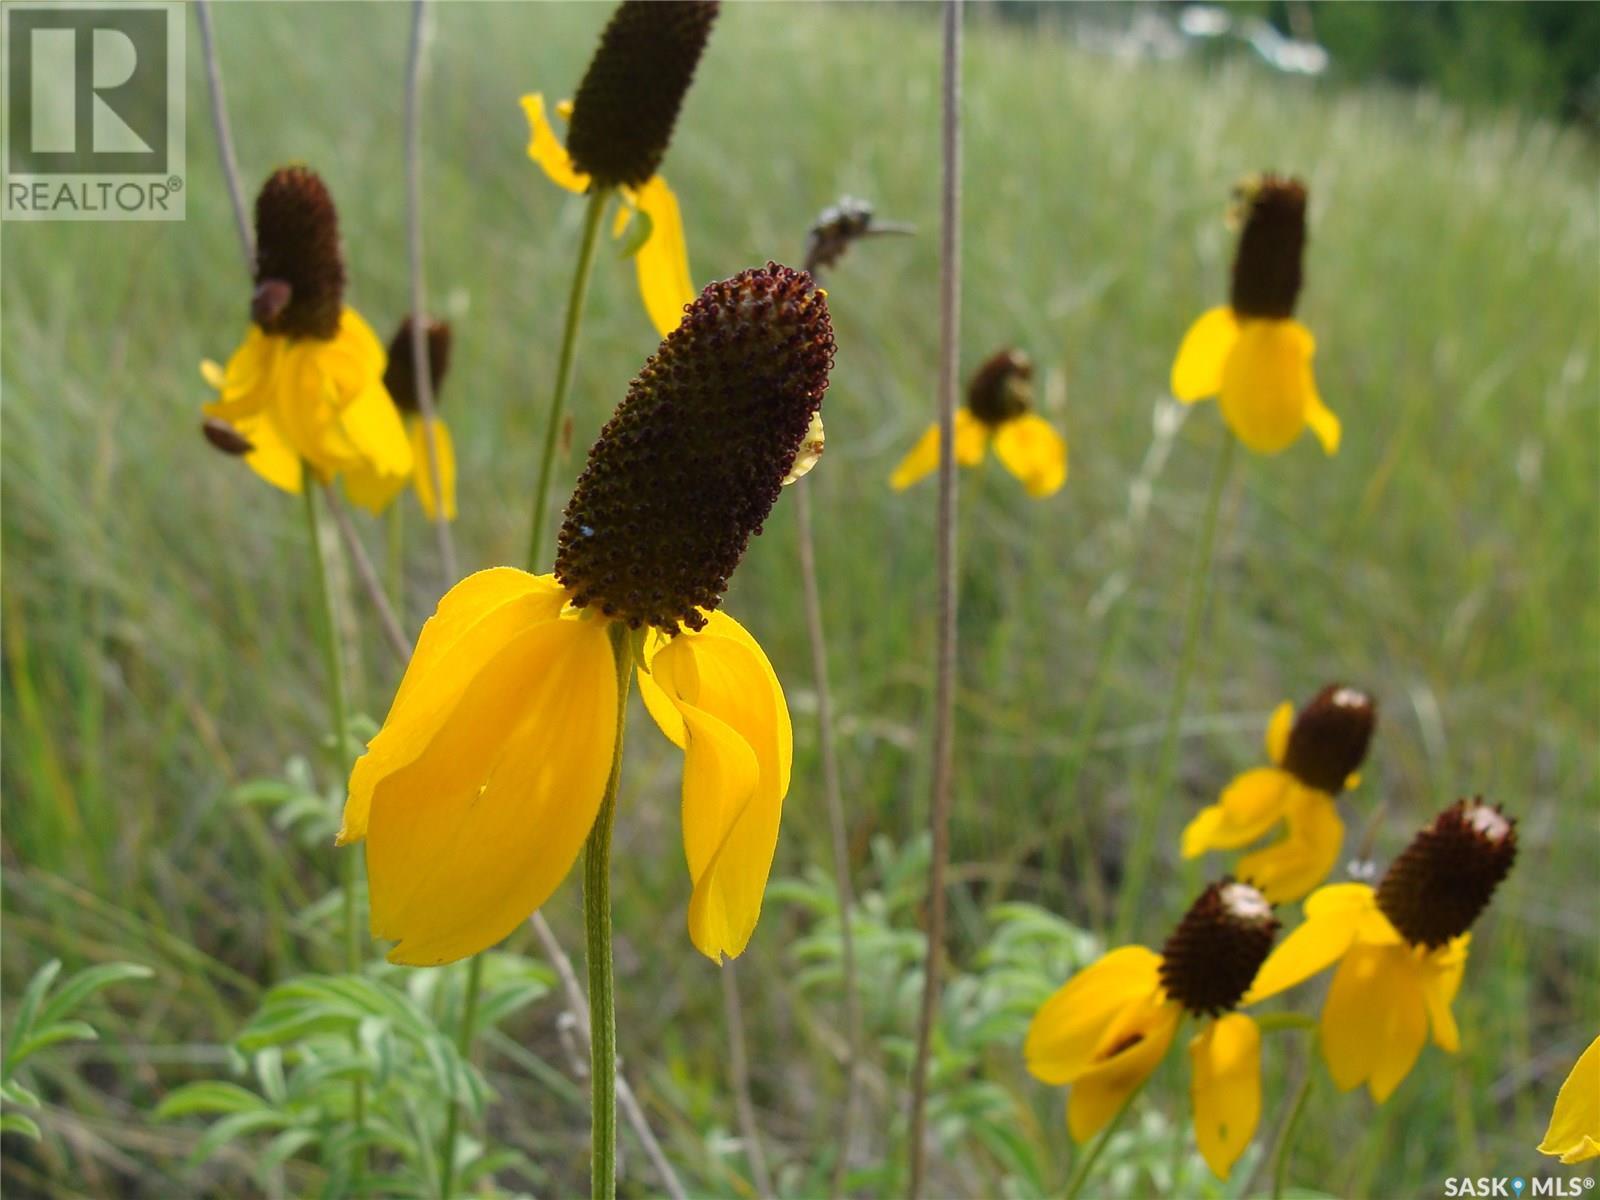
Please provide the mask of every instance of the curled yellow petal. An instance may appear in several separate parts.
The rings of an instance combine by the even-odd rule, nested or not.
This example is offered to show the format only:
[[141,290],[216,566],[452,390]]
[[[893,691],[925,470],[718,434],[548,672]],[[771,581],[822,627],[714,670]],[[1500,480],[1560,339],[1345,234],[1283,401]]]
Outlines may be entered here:
[[[412,477],[420,506],[430,521],[436,519],[432,464],[429,453],[427,424],[421,416],[415,416],[408,421],[414,464]],[[444,519],[452,521],[457,517],[456,496],[456,462],[451,433],[443,419],[437,419],[431,424],[441,490],[444,496]]]
[[[939,460],[939,427],[930,425],[890,476],[890,486],[897,491],[906,489],[937,469]],[[956,462],[962,466],[974,466],[981,462],[989,437],[989,429],[963,406],[954,415],[954,445]]]
[[724,613],[713,613],[705,630],[678,635],[653,655],[649,676],[640,676],[647,706],[655,716],[666,698],[678,720],[657,720],[674,741],[680,734],[685,752],[682,798],[684,848],[693,888],[689,909],[689,931],[695,947],[715,962],[741,954],[756,926],[774,853],[792,765],[792,728],[781,688],[764,653],[745,630]]
[[1282,818],[1297,787],[1293,778],[1277,768],[1257,768],[1240,775],[1225,788],[1218,803],[1204,809],[1187,826],[1182,836],[1182,852],[1185,857],[1195,857],[1207,851],[1235,849],[1260,839]]
[[269,410],[254,416],[241,417],[235,426],[239,433],[251,443],[252,449],[245,457],[245,462],[258,475],[272,485],[291,494],[299,494],[302,486],[303,470],[302,461],[281,430],[273,413]]
[[1191,1097],[1198,1148],[1214,1175],[1227,1181],[1232,1167],[1254,1136],[1261,1112],[1260,1031],[1253,1019],[1236,1011],[1209,1023],[1190,1043],[1191,1071]]
[[1325,454],[1331,456],[1337,453],[1341,441],[1342,427],[1339,419],[1323,402],[1315,386],[1308,360],[1307,371],[1309,394],[1306,416],[1308,424],[1322,446]]
[[1157,989],[1124,1007],[1106,1029],[1096,1051],[1094,1064],[1074,1081],[1068,1103],[1068,1126],[1070,1135],[1080,1143],[1093,1136],[1109,1122],[1159,1064],[1169,1048],[1183,1011]]
[[1239,324],[1230,307],[1223,306],[1209,309],[1197,319],[1184,336],[1171,371],[1170,385],[1173,396],[1184,404],[1220,394],[1225,365],[1239,336]]
[[1305,903],[1305,921],[1272,951],[1258,972],[1254,984],[1242,1003],[1250,1005],[1290,988],[1319,972],[1343,956],[1355,941],[1365,919],[1377,911],[1373,891],[1368,885],[1351,883],[1331,885],[1318,890]]
[[695,299],[696,293],[690,274],[681,213],[676,196],[658,174],[638,188],[635,194],[636,205],[652,221],[649,236],[634,256],[638,284],[647,313],[663,339],[682,322],[685,307]]
[[376,515],[383,512],[404,487],[407,481],[405,475],[383,475],[364,465],[344,470],[342,477],[346,495],[352,503]]
[[1027,1070],[1044,1084],[1069,1085],[1094,1065],[1094,1054],[1111,1022],[1123,1008],[1149,995],[1159,984],[1160,956],[1143,946],[1132,945],[1116,948],[1073,976],[1044,1003],[1032,1019],[1023,1049]]
[[1025,414],[1000,424],[993,434],[993,446],[997,457],[1006,468],[1023,483],[1029,495],[1038,498],[1048,497],[1058,491],[1066,481],[1068,466],[1067,442],[1047,421],[1032,412]]
[[1291,320],[1251,319],[1242,322],[1238,339],[1224,366],[1220,399],[1223,415],[1230,429],[1248,449],[1261,454],[1276,454],[1294,442],[1305,428],[1313,389],[1310,368],[1313,340],[1303,326]]
[[215,361],[208,358],[201,361],[200,366],[200,373],[204,381],[212,388],[219,391],[224,387],[226,376],[223,367]]
[[1447,1053],[1457,1053],[1460,1046],[1460,1035],[1452,1010],[1452,1005],[1463,978],[1471,937],[1470,933],[1459,936],[1444,946],[1423,954],[1420,961],[1424,1001],[1434,1042]]
[[523,96],[520,101],[529,124],[530,138],[527,149],[528,157],[541,167],[552,182],[570,192],[581,193],[588,191],[590,181],[589,176],[576,170],[564,145],[556,135],[546,116],[542,93],[531,93]]
[[1600,1037],[1597,1037],[1580,1056],[1558,1092],[1547,1130],[1538,1148],[1540,1153],[1558,1157],[1562,1163],[1573,1164],[1600,1156]]
[[1288,743],[1295,716],[1295,711],[1292,702],[1284,700],[1273,712],[1269,720],[1265,737],[1266,750],[1270,761],[1275,765],[1281,766],[1287,753]]
[[1302,787],[1295,787],[1285,811],[1285,836],[1277,842],[1240,860],[1235,872],[1238,877],[1255,885],[1273,905],[1301,899],[1326,879],[1336,865],[1343,846],[1344,826],[1333,800],[1325,794]]
[[[391,766],[371,779],[366,841],[374,936],[398,940],[389,961],[431,966],[465,957],[497,943],[546,900],[568,872],[594,821],[609,772],[618,719],[615,669],[605,623],[557,616],[505,628],[503,604],[459,640],[455,649],[492,621],[501,637],[435,667],[434,675],[464,676],[447,707],[414,692],[399,717],[392,715],[367,756],[383,756],[385,739],[410,738],[416,745],[386,757]],[[424,725],[416,711],[430,712],[436,719]]]

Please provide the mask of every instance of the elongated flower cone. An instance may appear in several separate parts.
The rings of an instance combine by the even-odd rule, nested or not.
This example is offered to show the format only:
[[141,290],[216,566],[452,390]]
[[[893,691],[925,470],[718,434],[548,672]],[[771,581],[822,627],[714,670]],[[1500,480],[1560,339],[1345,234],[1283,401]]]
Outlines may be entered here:
[[1409,943],[1434,949],[1468,932],[1514,864],[1517,848],[1515,821],[1480,799],[1458,801],[1423,828],[1387,871],[1377,890],[1377,906]]
[[625,0],[615,12],[575,96],[566,146],[575,167],[602,186],[623,185],[639,187],[656,174],[668,146],[684,96],[691,83],[719,7],[713,0]]
[[330,193],[318,174],[303,166],[289,166],[274,172],[258,194],[255,211],[256,240],[256,289],[251,316],[265,333],[330,340],[338,333],[346,276],[339,243],[337,215]]
[[566,510],[558,541],[555,578],[572,591],[574,606],[596,605],[604,616],[674,632],[681,625],[697,631],[717,606],[752,534],[759,533],[808,435],[826,389],[835,346],[825,300],[806,273],[771,263],[707,287],[639,375],[593,448]]

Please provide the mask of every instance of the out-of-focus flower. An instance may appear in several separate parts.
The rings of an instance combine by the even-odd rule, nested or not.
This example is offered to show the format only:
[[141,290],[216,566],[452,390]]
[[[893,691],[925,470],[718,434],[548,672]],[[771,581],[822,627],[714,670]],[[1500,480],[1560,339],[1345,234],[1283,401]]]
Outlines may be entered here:
[[1558,1093],[1548,1128],[1538,1148],[1541,1153],[1559,1158],[1562,1163],[1573,1164],[1600,1156],[1600,1038],[1596,1038],[1580,1056]]
[[[428,421],[420,409],[410,317],[403,319],[389,346],[384,383],[403,418],[413,453],[414,467],[410,477],[420,505],[429,521],[437,518],[432,471],[428,443]],[[427,326],[428,371],[435,414],[432,431],[445,518],[453,521],[457,516],[456,493],[456,461],[451,432],[438,412],[442,384],[448,370],[451,345],[451,329],[447,322],[432,321]],[[377,513],[387,506],[404,486],[406,480],[353,471],[346,475],[346,489],[352,500]]]

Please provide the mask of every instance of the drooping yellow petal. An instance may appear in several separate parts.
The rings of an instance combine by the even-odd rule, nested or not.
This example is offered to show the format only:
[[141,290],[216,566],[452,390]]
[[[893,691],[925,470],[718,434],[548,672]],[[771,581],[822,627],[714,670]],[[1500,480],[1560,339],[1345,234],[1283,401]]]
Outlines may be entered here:
[[527,152],[529,158],[541,167],[552,182],[573,193],[583,193],[589,189],[590,176],[576,170],[564,145],[556,135],[545,114],[543,95],[537,92],[521,97],[521,104],[529,124],[530,136]]
[[403,480],[410,475],[415,464],[412,447],[399,412],[380,379],[358,392],[340,414],[340,427],[354,448],[358,462],[383,475],[398,476]]
[[[890,484],[894,490],[904,490],[936,470],[939,462],[939,427],[935,424],[928,428],[891,475]],[[954,413],[954,445],[956,462],[962,466],[974,466],[981,462],[989,436],[989,429],[963,406]]]
[[1337,864],[1343,846],[1344,826],[1333,800],[1325,794],[1302,786],[1295,786],[1285,811],[1286,835],[1271,846],[1241,858],[1235,871],[1237,877],[1255,885],[1273,905],[1301,899],[1324,881]]
[[342,475],[346,495],[352,503],[376,515],[383,512],[404,487],[407,481],[404,475],[381,475],[366,464],[345,469]]
[[1427,1020],[1420,983],[1408,948],[1399,946],[1374,946],[1358,942],[1351,947],[1335,973],[1322,1012],[1320,1031],[1323,1054],[1334,1082],[1344,1091],[1365,1083],[1375,1102],[1382,1104],[1413,1066],[1426,1038]]
[[1342,427],[1339,419],[1323,402],[1312,378],[1309,359],[1306,366],[1309,388],[1309,398],[1306,416],[1309,425],[1328,457],[1337,454],[1341,441]]
[[1261,1108],[1260,1031],[1253,1019],[1236,1011],[1209,1023],[1190,1043],[1191,1071],[1191,1095],[1197,1144],[1203,1157],[1218,1179],[1227,1180],[1231,1169],[1253,1137],[1259,1121]]
[[1046,421],[1034,413],[1026,413],[1000,424],[993,434],[993,445],[996,455],[1004,466],[1023,483],[1030,497],[1043,498],[1052,495],[1062,487],[1067,477],[1068,453],[1066,440]]
[[1170,385],[1173,396],[1181,402],[1190,403],[1216,395],[1221,391],[1225,365],[1238,339],[1239,324],[1230,307],[1220,306],[1206,311],[1191,326],[1183,338],[1171,372]]
[[240,418],[234,427],[250,442],[253,448],[245,457],[245,462],[258,475],[269,483],[291,494],[299,495],[302,487],[303,469],[301,459],[282,432],[272,411],[268,410],[256,416]]
[[1114,949],[1075,975],[1043,1004],[1031,1022],[1023,1049],[1028,1071],[1045,1084],[1068,1085],[1093,1066],[1093,1054],[1109,1024],[1122,1008],[1148,995],[1159,983],[1160,956],[1143,946],[1131,945]]
[[544,902],[569,871],[594,821],[609,772],[618,718],[616,677],[606,623],[565,616],[536,622],[513,632],[467,681],[456,702],[412,761],[375,781],[365,835],[374,935],[398,940],[389,961],[411,965],[435,965],[463,958],[497,943]]
[[[407,421],[414,460],[413,481],[420,506],[430,521],[437,519],[433,483],[433,474],[428,447],[427,424],[421,416],[414,416]],[[437,466],[444,499],[444,515],[446,520],[453,521],[457,517],[456,496],[456,462],[450,430],[442,419],[436,419],[432,425],[434,448],[437,458]]]
[[1275,765],[1282,766],[1287,753],[1288,744],[1295,716],[1293,703],[1285,699],[1273,712],[1269,720],[1265,737],[1266,750],[1270,761]]
[[1306,902],[1304,922],[1272,951],[1258,972],[1253,987],[1242,1002],[1247,1005],[1254,1004],[1292,987],[1324,969],[1345,954],[1355,940],[1363,923],[1376,909],[1373,890],[1365,884],[1332,884],[1313,893]]
[[1238,340],[1224,367],[1220,400],[1223,415],[1230,429],[1248,449],[1260,454],[1277,454],[1296,440],[1306,426],[1311,394],[1310,358],[1314,344],[1308,331],[1292,320],[1249,319],[1241,323]]
[[1095,1063],[1072,1084],[1067,1111],[1069,1134],[1080,1143],[1093,1136],[1115,1116],[1138,1086],[1154,1071],[1170,1046],[1183,1010],[1158,988],[1124,1007],[1107,1027],[1095,1052]]
[[353,769],[341,828],[335,844],[344,845],[365,837],[374,790],[383,779],[417,760],[459,701],[467,687],[511,639],[530,626],[558,618],[567,595],[549,576],[537,576],[504,566],[478,572],[457,583],[441,600],[434,615],[425,623],[383,725]]
[[689,267],[681,213],[676,197],[662,177],[657,174],[636,190],[635,197],[638,207],[652,221],[649,236],[634,256],[638,284],[646,310],[661,336],[665,338],[681,323],[685,307],[697,298]]
[[[684,847],[693,889],[689,909],[689,931],[694,945],[715,962],[741,954],[756,926],[774,853],[792,765],[792,729],[784,696],[769,662],[748,632],[723,613],[713,613],[702,632],[680,634],[652,657],[649,684],[670,702],[681,724],[685,757],[682,796]],[[679,729],[669,720],[661,724],[671,738]]]
[[1600,1037],[1597,1037],[1580,1056],[1558,1092],[1547,1130],[1538,1148],[1540,1153],[1558,1157],[1562,1163],[1573,1164],[1600,1156]]
[[1210,850],[1234,849],[1257,840],[1266,834],[1284,815],[1291,799],[1298,789],[1292,776],[1275,767],[1253,769],[1235,778],[1222,793],[1219,803],[1202,810],[1183,831],[1181,846],[1184,857],[1192,858]]
[[1421,952],[1422,983],[1424,1000],[1434,1043],[1449,1054],[1459,1052],[1460,1034],[1452,1010],[1452,1004],[1461,984],[1470,946],[1471,934],[1467,932],[1433,951]]

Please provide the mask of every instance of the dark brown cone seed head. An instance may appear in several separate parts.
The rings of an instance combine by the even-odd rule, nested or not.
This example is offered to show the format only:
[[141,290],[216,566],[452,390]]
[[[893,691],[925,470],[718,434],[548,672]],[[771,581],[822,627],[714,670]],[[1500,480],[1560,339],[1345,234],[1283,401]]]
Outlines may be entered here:
[[969,382],[966,407],[978,420],[991,427],[1020,416],[1031,407],[1032,397],[1031,383],[1033,370],[1031,360],[1022,350],[1007,348],[996,352],[980,366]]
[[[397,408],[404,412],[415,413],[420,411],[416,383],[415,360],[412,342],[412,319],[408,316],[401,323],[388,348],[384,384]],[[439,405],[442,382],[448,370],[452,336],[449,324],[443,321],[429,321],[426,333],[430,387],[434,406]]]
[[295,166],[278,169],[261,189],[256,202],[256,288],[252,302],[252,318],[266,333],[329,340],[338,332],[346,276],[339,245],[337,214],[330,195],[322,180],[307,167]]
[[223,453],[232,456],[241,456],[249,454],[255,449],[254,444],[232,425],[218,418],[208,417],[202,421],[202,434],[211,446]]
[[1499,807],[1476,798],[1459,800],[1428,823],[1389,868],[1379,885],[1376,899],[1380,909],[1406,940],[1414,945],[1437,948],[1469,930],[1515,862],[1517,847],[1515,820],[1504,815]]
[[808,274],[771,263],[708,286],[646,364],[594,444],[566,509],[558,543],[555,572],[577,606],[596,605],[605,616],[676,632],[680,623],[697,630],[706,624],[700,610],[716,609],[752,534],[759,534],[822,402],[835,349],[826,301]]
[[1308,787],[1335,796],[1344,790],[1349,776],[1359,768],[1366,757],[1376,722],[1376,703],[1368,693],[1339,684],[1328,684],[1298,712],[1291,729],[1282,767]]
[[1240,317],[1288,318],[1293,315],[1302,282],[1302,263],[1306,237],[1306,188],[1300,181],[1269,175],[1252,182],[1248,193],[1242,199],[1244,219],[1233,267],[1230,305]]
[[1251,885],[1226,877],[1208,886],[1186,914],[1163,948],[1160,978],[1165,993],[1195,1015],[1213,1015],[1234,1008],[1250,988],[1273,943],[1280,926],[1263,894]]
[[719,7],[715,0],[623,0],[609,22],[575,96],[566,145],[575,166],[601,186],[640,185],[655,175],[669,144],[682,101],[690,85]]

